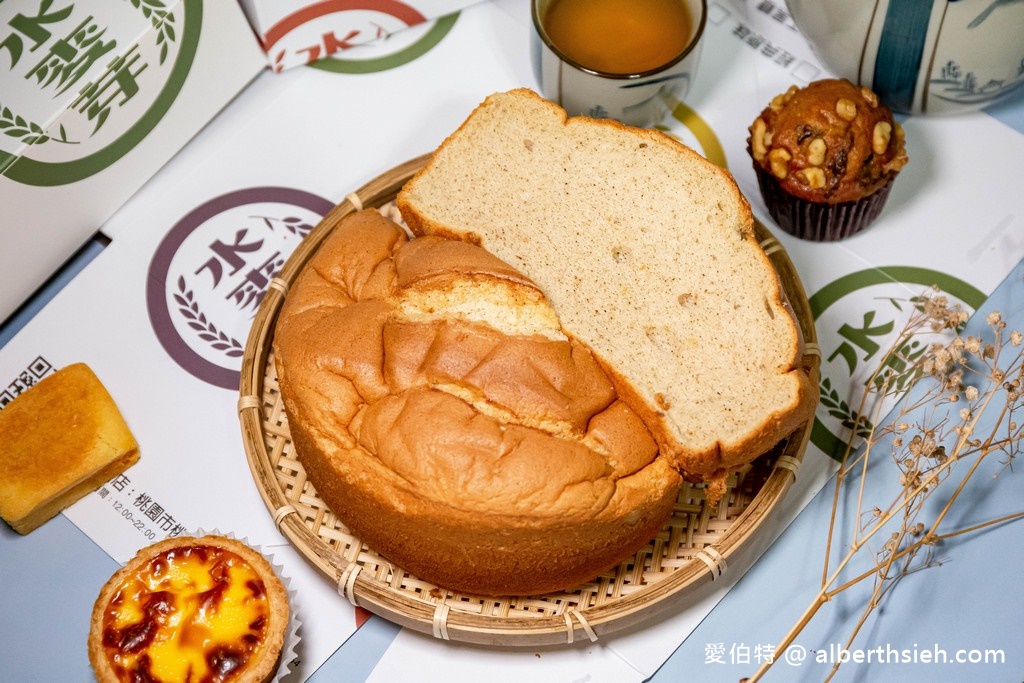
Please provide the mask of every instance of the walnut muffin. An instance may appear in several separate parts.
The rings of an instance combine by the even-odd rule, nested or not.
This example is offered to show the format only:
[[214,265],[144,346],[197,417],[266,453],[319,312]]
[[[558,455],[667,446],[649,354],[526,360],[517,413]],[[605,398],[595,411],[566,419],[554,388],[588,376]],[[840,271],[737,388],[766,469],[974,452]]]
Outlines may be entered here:
[[826,79],[813,82],[802,88],[794,86],[774,98],[749,127],[748,146],[763,198],[772,217],[782,229],[801,238],[819,241],[841,239],[861,231],[877,218],[888,196],[892,181],[907,162],[903,129],[872,91],[843,79]]

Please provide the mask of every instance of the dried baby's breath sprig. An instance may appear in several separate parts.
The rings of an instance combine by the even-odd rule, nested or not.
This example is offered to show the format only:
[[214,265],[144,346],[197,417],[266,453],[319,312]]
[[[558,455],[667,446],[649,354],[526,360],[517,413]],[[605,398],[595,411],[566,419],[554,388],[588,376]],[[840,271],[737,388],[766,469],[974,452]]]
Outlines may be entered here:
[[[941,563],[934,555],[936,543],[1022,518],[1024,510],[961,529],[947,529],[943,524],[982,463],[992,454],[1002,454],[1004,469],[1022,454],[1024,426],[1016,416],[1024,407],[1021,390],[1024,385],[1024,335],[1018,330],[1009,330],[999,311],[986,316],[990,341],[974,336],[960,336],[969,316],[935,289],[918,299],[914,312],[865,385],[855,422],[873,425],[859,448],[852,432],[837,472],[820,591],[774,651],[784,653],[823,605],[851,587],[872,579],[872,590],[845,646],[850,647],[869,617],[904,576]],[[896,495],[887,503],[866,504],[865,484],[868,466],[877,450],[887,451],[898,484]],[[859,474],[854,527],[844,553],[833,566],[832,559],[837,532],[837,511],[850,477]],[[885,399],[904,395],[894,417],[875,427]],[[943,484],[945,503],[930,519],[926,519],[925,502]],[[902,353],[916,340],[925,335],[935,337],[925,353],[909,359]],[[869,557],[869,569],[848,578],[854,558]],[[748,681],[758,681],[774,664],[766,660]],[[840,668],[838,661],[825,680],[830,680]]]

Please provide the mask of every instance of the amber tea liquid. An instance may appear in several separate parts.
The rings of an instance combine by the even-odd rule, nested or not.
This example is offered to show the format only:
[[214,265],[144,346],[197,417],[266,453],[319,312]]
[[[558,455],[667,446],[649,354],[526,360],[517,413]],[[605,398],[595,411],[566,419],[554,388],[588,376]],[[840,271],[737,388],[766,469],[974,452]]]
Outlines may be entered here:
[[564,55],[581,66],[596,71],[621,75],[642,73],[665,65],[681,54],[690,42],[692,20],[682,0],[553,0],[543,18],[543,25],[549,39]]

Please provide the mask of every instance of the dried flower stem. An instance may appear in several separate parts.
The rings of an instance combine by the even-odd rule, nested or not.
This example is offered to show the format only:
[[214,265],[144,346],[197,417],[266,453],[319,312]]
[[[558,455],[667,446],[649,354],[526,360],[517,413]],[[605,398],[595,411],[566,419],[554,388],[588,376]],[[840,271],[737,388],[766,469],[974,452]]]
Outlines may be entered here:
[[[1021,511],[990,520],[958,530],[930,536],[915,543],[904,547],[891,557],[896,561],[912,555],[919,550],[919,546],[926,543],[931,544],[965,534],[979,531],[984,529],[1024,518],[1024,511]],[[872,568],[836,587],[825,592],[826,601],[830,600],[847,589],[877,574],[877,569]]]
[[[851,646],[871,615],[904,576],[935,564],[931,550],[938,542],[1024,518],[1024,510],[954,531],[940,532],[940,528],[985,459],[994,452],[1007,454],[1007,467],[1022,450],[1022,429],[1013,419],[1021,408],[1024,383],[1024,354],[1020,351],[1002,368],[999,357],[1007,345],[1020,348],[1024,335],[1015,330],[1004,340],[1005,324],[997,312],[987,318],[995,340],[988,346],[976,338],[956,336],[948,346],[933,344],[930,353],[907,364],[903,351],[916,335],[959,330],[966,321],[966,313],[946,304],[945,296],[925,296],[867,381],[835,480],[820,589],[774,651],[785,652],[823,606],[845,591],[871,578],[876,581],[846,644]],[[900,474],[900,491],[887,506],[871,508],[871,522],[864,524],[867,473],[873,452],[885,437],[892,437],[892,458]],[[860,472],[852,534],[847,550],[835,566],[831,566],[841,494],[848,477]],[[957,464],[969,458],[974,459],[938,513],[928,526],[917,520],[927,499],[952,473]],[[936,385],[917,398],[905,398],[894,423],[876,428],[884,400],[904,388],[907,394],[925,376]],[[841,582],[844,572],[879,533],[893,525],[899,525],[877,553],[873,567]],[[979,439],[974,433],[984,415],[993,408],[997,395],[1007,397],[997,411],[990,432]],[[938,409],[965,398],[968,406],[960,410],[960,422],[952,425],[948,416],[934,417]],[[924,417],[914,429],[900,420],[924,408]],[[759,681],[775,662],[767,659],[747,682]],[[857,427],[867,424],[869,428],[862,447],[855,446]],[[985,390],[963,384],[964,373],[981,382]],[[943,443],[951,434],[957,435],[948,454]],[[841,666],[837,661],[825,680],[831,680]],[[903,434],[916,431],[911,441],[904,443]],[[892,367],[905,367],[901,373],[894,374]]]

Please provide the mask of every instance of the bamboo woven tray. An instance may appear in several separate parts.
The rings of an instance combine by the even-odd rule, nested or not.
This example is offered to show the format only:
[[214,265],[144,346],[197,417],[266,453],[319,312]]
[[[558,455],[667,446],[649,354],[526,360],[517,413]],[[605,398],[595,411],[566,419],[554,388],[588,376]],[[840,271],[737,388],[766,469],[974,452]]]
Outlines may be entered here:
[[[788,490],[799,469],[810,432],[809,422],[752,464],[729,478],[728,491],[716,506],[706,504],[702,485],[683,485],[671,519],[648,545],[616,568],[569,592],[536,596],[482,597],[452,593],[408,574],[353,537],[318,496],[293,452],[272,355],[272,332],[289,286],[321,243],[343,217],[359,209],[374,207],[399,220],[392,201],[402,186],[428,159],[422,156],[390,170],[348,196],[305,238],[272,283],[254,320],[243,358],[239,412],[245,449],[254,480],[277,526],[313,565],[338,585],[338,592],[353,603],[398,624],[448,640],[495,645],[535,646],[568,643],[585,638],[592,640],[646,620],[680,602],[686,592],[727,573],[729,558],[755,534]],[[820,359],[813,322],[804,289],[783,247],[763,226],[757,225],[757,234],[777,271],[802,328],[807,352],[803,360],[816,380]]]

